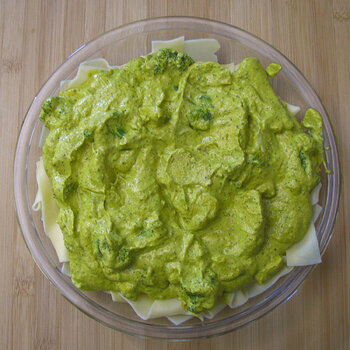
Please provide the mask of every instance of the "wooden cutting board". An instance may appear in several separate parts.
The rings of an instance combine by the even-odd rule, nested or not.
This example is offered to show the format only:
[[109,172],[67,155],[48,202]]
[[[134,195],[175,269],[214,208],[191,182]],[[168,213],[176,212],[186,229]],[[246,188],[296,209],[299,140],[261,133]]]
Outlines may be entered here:
[[[243,0],[239,1],[163,0],[134,1],[130,0],[76,1],[0,0],[0,167],[1,174],[0,191],[2,199],[0,203],[0,277],[0,349],[224,349],[338,349],[349,349],[350,318],[350,185],[350,0]],[[12,189],[12,165],[16,138],[26,111],[39,88],[64,58],[87,41],[110,29],[135,20],[165,15],[184,15],[206,17],[238,26],[260,37],[277,48],[297,65],[318,93],[330,115],[338,137],[343,165],[343,195],[333,237],[320,265],[292,299],[262,319],[236,332],[212,339],[183,343],[169,343],[135,338],[109,329],[84,315],[64,299],[50,284],[35,265],[22,239],[15,216]]]

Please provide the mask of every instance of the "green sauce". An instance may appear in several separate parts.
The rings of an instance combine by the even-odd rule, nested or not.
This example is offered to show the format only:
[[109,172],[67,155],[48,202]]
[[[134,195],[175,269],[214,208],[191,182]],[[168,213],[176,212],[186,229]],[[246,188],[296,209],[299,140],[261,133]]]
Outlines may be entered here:
[[282,67],[281,65],[274,63],[270,63],[266,68],[266,72],[269,77],[273,77],[275,76],[281,71]]
[[311,219],[310,192],[319,181],[319,167],[323,160],[322,119],[317,111],[308,109],[301,127],[272,89],[267,73],[256,58],[246,58],[234,73],[217,63],[196,63],[188,56],[169,49],[164,49],[143,58],[135,58],[120,69],[90,71],[88,79],[80,87],[61,92],[59,97],[52,97],[44,102],[40,118],[50,130],[43,151],[45,169],[53,184],[54,195],[60,209],[58,220],[69,255],[73,282],[79,289],[117,291],[134,300],[143,292],[155,299],[179,298],[186,309],[195,314],[211,309],[218,300],[223,301],[232,292],[242,288],[253,280],[263,283],[283,268],[285,251],[304,237]]

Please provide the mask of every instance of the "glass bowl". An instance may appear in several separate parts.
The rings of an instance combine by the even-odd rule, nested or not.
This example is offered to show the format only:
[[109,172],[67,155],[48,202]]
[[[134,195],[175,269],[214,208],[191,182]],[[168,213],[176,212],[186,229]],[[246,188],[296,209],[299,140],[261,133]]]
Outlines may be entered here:
[[121,65],[133,58],[151,52],[151,40],[162,40],[185,36],[185,39],[216,38],[222,46],[217,55],[220,63],[240,62],[244,57],[253,56],[259,58],[263,65],[273,62],[280,63],[284,68],[273,80],[274,87],[281,99],[290,103],[301,107],[300,117],[309,106],[317,109],[323,117],[324,129],[325,159],[329,174],[322,170],[322,188],[319,203],[323,209],[316,225],[321,252],[324,253],[330,238],[336,217],[340,194],[340,173],[339,158],[335,136],[326,111],[316,93],[298,69],[285,57],[271,46],[254,36],[238,28],[226,24],[203,19],[187,17],[165,17],[136,22],[115,29],[82,46],[70,55],[45,83],[33,101],[27,113],[18,138],[14,164],[14,192],[18,219],[25,242],[39,268],[54,286],[74,305],[88,315],[112,328],[129,334],[146,337],[179,340],[202,338],[227,333],[261,317],[291,297],[312,270],[313,266],[295,268],[264,293],[249,300],[246,304],[234,309],[227,307],[211,320],[201,321],[194,318],[179,326],[175,326],[164,317],[145,321],[139,318],[127,303],[114,303],[109,295],[103,292],[84,292],[77,289],[68,277],[61,273],[60,266],[54,249],[44,232],[40,213],[31,210],[37,190],[35,171],[41,152],[39,142],[42,126],[39,117],[42,102],[47,98],[58,93],[60,81],[73,78],[81,62],[102,56],[112,65]]

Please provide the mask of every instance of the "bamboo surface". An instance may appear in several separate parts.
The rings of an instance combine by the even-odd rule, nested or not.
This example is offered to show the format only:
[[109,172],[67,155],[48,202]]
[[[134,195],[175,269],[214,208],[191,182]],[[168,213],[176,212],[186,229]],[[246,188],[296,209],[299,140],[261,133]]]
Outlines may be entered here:
[[[130,0],[78,1],[0,0],[0,170],[1,174],[0,191],[2,199],[0,203],[0,298],[0,349],[203,349],[270,349],[350,349],[350,183],[350,0],[344,0],[243,0],[239,1],[163,0],[134,1]],[[240,27],[260,37],[278,49],[299,67],[319,95],[330,115],[338,138],[341,153],[343,177],[343,188],[340,208],[333,236],[322,261],[292,299],[258,321],[238,331],[212,339],[181,343],[169,343],[162,341],[146,340],[122,334],[96,322],[79,311],[59,294],[37,268],[23,241],[17,224],[13,201],[13,157],[17,136],[26,111],[38,90],[58,65],[72,52],[84,43],[113,28],[136,20],[167,15],[182,15],[204,17],[221,21]]]

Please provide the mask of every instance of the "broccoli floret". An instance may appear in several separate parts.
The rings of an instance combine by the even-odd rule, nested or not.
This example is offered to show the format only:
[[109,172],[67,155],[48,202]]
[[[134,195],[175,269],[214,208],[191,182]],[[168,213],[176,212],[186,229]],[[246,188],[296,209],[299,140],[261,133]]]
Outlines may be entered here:
[[69,115],[72,109],[72,102],[69,98],[65,98],[57,96],[54,96],[49,98],[43,102],[41,110],[40,119],[45,125],[49,129],[56,124],[61,121]]
[[184,96],[184,101],[192,105],[197,106],[192,108],[188,110],[187,116],[190,126],[196,129],[203,130],[207,130],[210,125],[210,121],[212,120],[213,116],[210,110],[213,107],[211,103],[211,98],[206,95],[202,95],[199,97],[200,103],[198,104]]
[[299,154],[299,156],[301,163],[302,167],[306,170],[307,166],[307,163],[306,156],[303,150],[301,150]]
[[125,136],[126,132],[121,126],[122,120],[124,116],[123,112],[117,111],[113,111],[111,114],[112,117],[106,122],[106,126],[109,133],[115,137],[121,138]]
[[187,70],[188,67],[194,63],[194,61],[191,57],[184,53],[180,53],[173,49],[169,49],[165,48],[160,50],[153,54],[147,56],[146,58],[148,61],[149,65],[153,70],[155,74],[162,74],[167,70],[173,68],[183,71]]
[[76,190],[77,186],[77,184],[73,182],[70,182],[65,186],[64,191],[64,197],[66,198],[72,193]]

